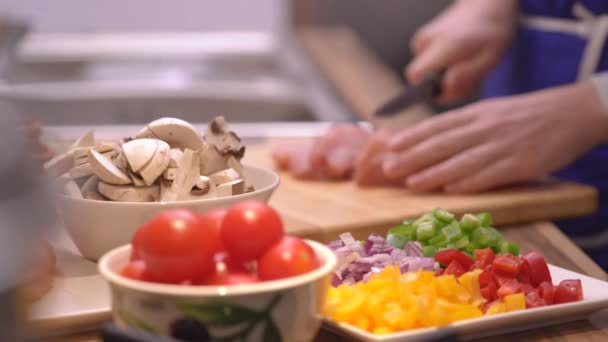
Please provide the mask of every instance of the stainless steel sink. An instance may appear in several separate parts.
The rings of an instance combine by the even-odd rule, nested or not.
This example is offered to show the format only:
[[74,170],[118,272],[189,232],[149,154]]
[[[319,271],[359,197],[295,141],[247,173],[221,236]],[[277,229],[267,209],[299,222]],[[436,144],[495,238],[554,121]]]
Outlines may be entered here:
[[[134,45],[139,42],[145,54],[129,45],[124,36],[117,47],[97,42],[85,48],[78,49],[78,39],[62,37],[33,38],[24,45],[10,83],[0,84],[0,97],[8,99],[21,114],[38,117],[44,124],[51,125],[139,124],[161,116],[173,116],[196,122],[205,122],[217,115],[224,115],[231,122],[338,120],[347,118],[344,107],[328,108],[327,104],[335,99],[319,99],[319,93],[324,87],[308,68],[295,61],[299,58],[297,53],[285,53],[274,44],[272,36],[249,33],[223,35],[218,33],[192,37],[166,37],[167,41],[147,41],[141,37],[131,37]],[[162,53],[169,47],[173,47],[171,53]]]

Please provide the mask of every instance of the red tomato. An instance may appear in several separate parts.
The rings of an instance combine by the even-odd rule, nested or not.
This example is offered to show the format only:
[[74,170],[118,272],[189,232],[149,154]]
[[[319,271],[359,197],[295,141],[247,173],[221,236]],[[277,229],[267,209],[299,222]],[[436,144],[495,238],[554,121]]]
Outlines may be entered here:
[[225,216],[227,212],[227,209],[221,208],[216,208],[208,212],[201,217],[201,224],[209,229],[216,235],[215,239],[221,242],[220,237],[220,232],[222,223]]
[[217,286],[228,285],[232,285],[247,284],[256,283],[260,281],[259,277],[257,275],[245,272],[236,272],[234,273],[230,272],[225,273],[215,273],[210,276],[205,280],[204,285],[212,285]]
[[258,273],[261,280],[272,280],[290,277],[309,272],[315,269],[318,263],[314,250],[308,244],[302,240],[294,237],[284,237],[281,241],[270,248],[258,261]]
[[446,269],[444,269],[439,268],[435,270],[435,276],[440,276],[444,274],[445,270]]
[[131,279],[143,281],[148,281],[150,280],[146,273],[146,266],[144,262],[140,260],[130,261],[120,272],[120,275]]
[[457,261],[465,270],[469,270],[475,261],[470,257],[462,252],[458,250],[452,249],[447,249],[436,253],[434,257],[436,262],[437,261],[444,265],[449,266],[452,261]]
[[517,275],[517,279],[523,284],[532,284],[532,280],[531,280],[533,276],[532,273],[533,273],[531,268],[529,264],[526,259],[522,258],[517,258],[518,262],[520,263],[519,268],[519,274]]
[[526,308],[532,308],[541,307],[546,305],[545,303],[539,294],[538,290],[534,290],[529,292],[525,295]]
[[508,254],[501,254],[496,257],[492,264],[494,271],[498,274],[509,277],[514,278],[518,275],[520,267],[520,263],[517,257],[507,253]]
[[466,272],[466,269],[456,260],[452,260],[449,264],[444,273],[445,275],[449,275],[451,274],[457,277],[461,275]]
[[247,201],[236,205],[228,209],[223,221],[220,234],[223,245],[227,252],[234,258],[244,261],[248,261],[256,259],[262,256],[271,246],[280,241],[283,234],[283,227],[282,222],[277,212],[265,203],[257,201]]
[[556,304],[572,302],[579,301],[583,299],[583,292],[582,285],[580,279],[574,280],[563,280],[557,287],[554,292],[554,303]]
[[509,295],[517,293],[522,292],[521,284],[516,280],[515,279],[511,279],[501,285],[497,292],[497,295],[501,298],[502,298]]
[[484,271],[480,274],[478,279],[482,296],[489,301],[492,301],[498,298],[497,292],[498,286],[496,281],[492,273]]
[[219,243],[217,235],[210,229],[201,224],[201,216],[194,212],[184,209],[171,209],[159,214],[139,229],[134,238],[137,255],[144,261],[151,276],[159,282],[174,283],[179,283],[192,280],[199,275],[210,273],[213,269],[214,263],[213,256],[219,249]]
[[554,296],[554,288],[552,284],[548,282],[543,282],[539,285],[538,289],[540,297],[542,298],[546,305],[549,305],[553,304]]
[[484,269],[488,266],[491,265],[495,258],[495,255],[492,249],[488,247],[489,248],[475,250],[475,261],[473,267],[475,268]]
[[539,253],[535,252],[531,252],[524,255],[523,258],[527,261],[530,266],[531,270],[531,281],[532,285],[537,286],[544,281],[552,283],[552,279],[547,263],[543,257]]

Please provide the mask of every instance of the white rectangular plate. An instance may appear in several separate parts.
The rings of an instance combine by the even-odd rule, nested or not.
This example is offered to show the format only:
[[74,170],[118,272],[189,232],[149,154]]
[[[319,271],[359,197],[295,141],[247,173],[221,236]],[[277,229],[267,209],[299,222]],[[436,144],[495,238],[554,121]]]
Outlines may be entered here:
[[[517,331],[554,324],[560,322],[579,319],[592,312],[608,308],[608,282],[603,281],[555,266],[549,265],[554,285],[566,279],[581,279],[584,295],[584,299],[580,302],[548,306],[539,308],[525,310],[457,322],[448,326],[455,329],[461,338],[469,338],[496,335],[513,331]],[[437,332],[440,328],[425,328],[409,330],[401,332],[382,335],[376,335],[344,323],[339,323],[329,319],[324,319],[325,328],[337,333],[355,338],[362,341],[383,342],[401,342],[410,339],[421,339]]]

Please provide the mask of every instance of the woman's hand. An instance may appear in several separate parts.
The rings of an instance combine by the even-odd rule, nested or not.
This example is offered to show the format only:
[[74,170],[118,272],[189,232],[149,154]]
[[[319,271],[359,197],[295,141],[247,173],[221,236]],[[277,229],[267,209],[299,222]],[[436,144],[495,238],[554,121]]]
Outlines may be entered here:
[[514,97],[482,101],[428,120],[398,133],[388,143],[390,150],[399,153],[398,157],[384,161],[382,166],[386,175],[394,179],[405,179],[406,186],[416,191],[440,189],[450,192],[475,192],[514,182],[529,180],[543,176],[566,165],[588,150],[608,137],[608,113],[604,112],[598,94],[590,81]]
[[406,69],[407,79],[412,83],[418,83],[432,72],[446,70],[442,84],[442,95],[439,101],[448,102],[456,100],[470,94],[489,70],[498,63],[511,40],[515,29],[517,10],[517,1],[511,0],[490,1],[486,0],[459,0],[435,19],[420,29],[413,37],[410,45],[415,57]]

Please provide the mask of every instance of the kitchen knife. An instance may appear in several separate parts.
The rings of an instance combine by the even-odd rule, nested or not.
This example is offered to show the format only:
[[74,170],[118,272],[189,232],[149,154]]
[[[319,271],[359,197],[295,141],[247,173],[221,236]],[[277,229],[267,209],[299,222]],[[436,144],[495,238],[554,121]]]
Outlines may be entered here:
[[441,94],[441,82],[444,72],[443,71],[433,73],[423,80],[419,85],[409,86],[397,96],[393,98],[377,109],[374,115],[378,117],[387,117],[394,116],[413,106],[424,104],[430,105],[433,101],[433,99]]

